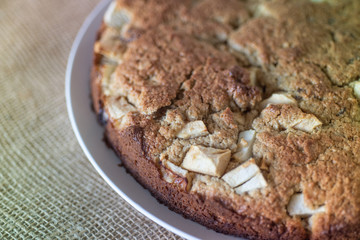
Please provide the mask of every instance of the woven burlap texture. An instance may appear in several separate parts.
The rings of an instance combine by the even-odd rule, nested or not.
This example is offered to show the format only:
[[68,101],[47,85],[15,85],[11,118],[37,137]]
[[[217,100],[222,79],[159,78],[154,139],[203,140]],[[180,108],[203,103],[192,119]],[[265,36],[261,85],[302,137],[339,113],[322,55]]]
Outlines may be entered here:
[[178,239],[178,237],[156,224],[139,213],[114,192],[97,173],[83,154],[71,128],[66,111],[64,92],[64,79],[67,60],[71,46],[76,34],[85,18],[100,0],[0,0],[0,128],[0,239]]

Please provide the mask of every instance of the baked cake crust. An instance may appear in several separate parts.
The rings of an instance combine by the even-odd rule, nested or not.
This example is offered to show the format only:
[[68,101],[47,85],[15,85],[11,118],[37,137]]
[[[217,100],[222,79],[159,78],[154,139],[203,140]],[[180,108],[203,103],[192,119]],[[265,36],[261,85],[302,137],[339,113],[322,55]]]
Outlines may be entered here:
[[121,158],[127,170],[161,202],[173,210],[216,231],[256,239],[358,239],[360,235],[360,109],[359,105],[360,89],[360,36],[359,27],[360,1],[289,1],[283,0],[261,1],[217,1],[213,0],[191,1],[159,1],[121,0],[112,4],[106,15],[94,48],[95,55],[91,78],[92,97],[95,110],[106,129],[106,136],[110,144]]

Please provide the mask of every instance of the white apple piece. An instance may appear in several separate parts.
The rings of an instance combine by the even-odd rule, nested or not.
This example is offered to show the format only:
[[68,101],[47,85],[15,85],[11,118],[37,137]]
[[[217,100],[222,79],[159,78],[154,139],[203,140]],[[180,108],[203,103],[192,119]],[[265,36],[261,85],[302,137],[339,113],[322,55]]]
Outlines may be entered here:
[[360,98],[360,80],[353,82],[349,85],[353,88],[354,92],[354,94],[359,100]]
[[136,111],[136,108],[132,105],[128,103],[125,97],[122,97],[118,98],[114,98],[108,99],[109,102],[105,105],[108,106],[108,110],[109,114],[112,119],[119,119],[126,114],[131,111]]
[[256,132],[253,130],[248,130],[239,133],[238,144],[238,151],[234,153],[232,157],[238,161],[243,162],[244,162],[247,160],[251,157],[252,157],[252,149],[255,139]]
[[261,172],[258,172],[256,175],[242,185],[234,189],[237,194],[243,194],[243,193],[252,191],[258,189],[265,188],[267,185],[267,183],[263,176]]
[[222,178],[222,179],[232,187],[236,187],[251,179],[253,177],[258,173],[261,172],[259,168],[256,164],[255,159],[251,158],[246,162],[242,164],[225,174]]
[[104,64],[101,69],[101,73],[102,77],[101,82],[102,89],[104,93],[104,95],[108,96],[112,93],[111,92],[108,87],[110,82],[111,77],[114,72],[116,68],[116,65],[110,64]]
[[297,101],[289,94],[282,92],[278,92],[280,93],[274,93],[268,98],[262,101],[260,104],[261,109],[263,109],[267,107],[268,105],[273,104],[288,104],[297,105]]
[[287,207],[287,208],[289,215],[293,216],[295,215],[296,216],[305,217],[310,216],[317,213],[324,212],[325,212],[325,206],[322,206],[318,208],[314,209],[312,209],[306,206],[303,193],[295,193],[291,198]]
[[261,111],[261,116],[269,119],[265,121],[268,121],[264,124],[273,127],[277,130],[280,126],[287,129],[291,128],[307,132],[312,132],[316,128],[322,125],[322,123],[315,115],[302,112],[301,109],[295,106],[283,106],[277,109],[285,110],[285,112],[280,112],[280,115],[276,116],[273,115],[273,110],[270,106]]
[[231,151],[228,149],[224,150],[215,148],[192,145],[186,155],[183,161],[181,166],[187,170],[209,175],[219,177],[221,177],[225,170],[230,160],[231,155]]
[[122,9],[117,9],[117,2],[115,1],[113,1],[109,6],[105,13],[104,18],[104,22],[109,26],[117,28],[121,28],[130,21],[130,15],[126,10]]
[[162,161],[163,166],[173,172],[173,173],[182,177],[187,177],[188,173],[188,171],[178,166],[167,160],[163,160],[165,161]]
[[177,137],[179,138],[186,139],[198,137],[208,135],[209,133],[203,121],[199,120],[195,121],[193,121],[188,123],[177,133]]
[[306,132],[310,132],[317,127],[322,125],[322,123],[318,118],[311,114],[307,114],[305,118],[301,120],[295,125],[292,127],[298,130],[301,130]]
[[315,215],[314,215],[310,217],[309,216],[308,223],[308,227],[307,225],[308,230],[311,230],[313,226],[314,218]]
[[165,160],[161,162],[162,168],[160,168],[162,175],[163,180],[164,180],[169,183],[175,183],[177,186],[186,190],[190,190],[192,178],[192,175],[186,170],[182,168],[167,160]]

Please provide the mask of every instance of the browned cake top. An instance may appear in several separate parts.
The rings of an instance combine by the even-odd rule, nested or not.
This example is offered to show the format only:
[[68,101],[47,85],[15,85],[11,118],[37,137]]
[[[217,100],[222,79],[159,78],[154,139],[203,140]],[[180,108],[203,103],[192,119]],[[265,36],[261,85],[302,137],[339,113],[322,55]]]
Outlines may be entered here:
[[[108,10],[95,51],[99,58],[101,94],[107,118],[120,130],[130,126],[141,126],[144,130],[145,152],[162,170],[164,180],[178,184],[187,191],[221,199],[226,207],[236,212],[248,213],[249,217],[263,216],[277,222],[309,228],[314,236],[332,232],[332,226],[360,225],[360,16],[360,0],[318,1],[299,0],[243,1],[235,0],[221,1],[213,0],[163,1],[119,0]],[[236,174],[241,173],[241,178],[252,171],[252,175],[240,181]],[[185,183],[177,180],[179,176],[186,179]]]

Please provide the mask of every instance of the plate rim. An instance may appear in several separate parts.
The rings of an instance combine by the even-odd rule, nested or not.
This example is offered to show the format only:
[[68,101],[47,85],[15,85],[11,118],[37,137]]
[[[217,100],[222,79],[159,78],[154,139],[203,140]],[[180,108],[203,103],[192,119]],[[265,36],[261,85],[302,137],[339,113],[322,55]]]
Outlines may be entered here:
[[80,145],[82,150],[92,165],[100,175],[111,188],[116,192],[128,203],[138,211],[150,219],[166,229],[178,235],[187,239],[192,239],[196,240],[200,239],[186,233],[182,231],[171,225],[163,221],[149,212],[130,198],[122,191],[109,178],[106,174],[97,163],[87,148],[86,144],[84,142],[77,126],[72,105],[71,96],[71,84],[73,68],[75,58],[77,51],[86,32],[93,22],[94,18],[100,14],[100,12],[104,10],[104,8],[108,6],[112,0],[101,0],[95,7],[86,18],[77,34],[71,48],[69,56],[67,62],[65,77],[65,93],[66,103],[68,115],[72,128],[77,140]]
[[[67,62],[65,77],[65,90],[66,106],[72,129],[81,148],[85,155],[97,172],[114,191],[129,204],[142,214],[159,225],[181,237],[188,239],[195,240],[201,239],[190,234],[166,222],[149,212],[128,196],[111,180],[93,157],[85,143],[79,130],[75,117],[71,93],[72,74],[75,68],[73,68],[78,51],[84,37],[96,18],[113,0],[101,0],[85,19],[76,35],[75,39],[72,45]],[[228,235],[224,235],[207,228],[209,231],[213,232],[215,238],[210,239],[219,239],[219,237],[232,239],[233,237]],[[175,213],[180,217],[192,222],[204,228],[204,226],[189,219],[184,218],[181,214]],[[166,206],[158,202],[158,204],[166,207],[167,211],[172,211]],[[206,237],[210,240],[209,236]],[[95,42],[95,35],[94,40]],[[95,122],[95,115],[94,120]]]

